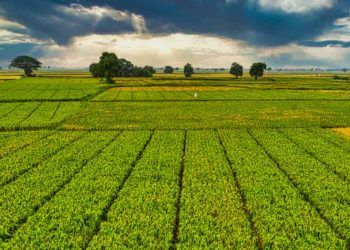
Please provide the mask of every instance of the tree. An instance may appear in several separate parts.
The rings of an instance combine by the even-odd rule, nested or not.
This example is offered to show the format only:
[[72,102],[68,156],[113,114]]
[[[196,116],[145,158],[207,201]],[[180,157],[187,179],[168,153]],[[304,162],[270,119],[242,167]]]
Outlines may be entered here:
[[255,63],[251,66],[250,71],[250,75],[255,78],[256,81],[259,78],[257,77],[262,77],[264,74],[264,70],[268,69],[267,68],[267,67],[266,63]]
[[116,72],[117,74],[119,67],[120,69],[120,63],[117,56],[113,53],[104,52],[100,58],[99,66],[100,68],[100,72],[101,72],[103,77],[105,77],[107,83],[112,83],[114,82],[112,78],[112,77],[116,76]]
[[242,66],[236,62],[234,63],[233,63],[230,70],[230,74],[234,75],[236,76],[236,80],[239,76],[243,76],[243,66]]
[[134,67],[133,71],[133,75],[131,76],[138,77],[152,77],[154,71],[153,67],[147,66],[143,67],[144,68],[140,67]]
[[94,63],[90,65],[89,70],[92,75],[97,78],[97,77],[101,77],[102,73],[101,75],[100,67],[99,63]]
[[156,71],[152,66],[148,66],[148,65],[144,67],[144,70],[147,71],[152,75],[156,73]]
[[151,77],[156,71],[152,66],[138,67],[134,65],[128,60],[122,58],[120,59],[113,53],[104,52],[100,58],[99,63],[94,63],[90,65],[89,69],[91,74],[95,77],[104,77],[107,83],[113,83],[113,77]]
[[28,56],[20,56],[18,57],[17,57],[11,62],[10,67],[12,67],[22,69],[24,70],[25,76],[29,77],[33,76],[33,71],[38,69],[41,68],[42,65],[43,64],[36,59]]
[[166,66],[164,70],[164,73],[167,74],[172,74],[174,72],[174,68],[170,66]]
[[184,68],[184,73],[185,77],[190,77],[194,74],[194,70],[191,64],[187,63]]

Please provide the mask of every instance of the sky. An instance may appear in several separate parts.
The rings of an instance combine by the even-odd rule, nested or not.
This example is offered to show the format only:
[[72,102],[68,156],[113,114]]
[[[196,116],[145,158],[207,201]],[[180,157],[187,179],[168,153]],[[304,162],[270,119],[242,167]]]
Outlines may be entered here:
[[92,63],[97,61],[103,51],[115,52],[120,57],[125,58],[140,66],[149,65],[160,67],[168,65],[181,67],[188,62],[196,67],[209,68],[227,68],[235,61],[248,68],[253,62],[265,62],[272,68],[308,68],[312,67],[331,68],[350,68],[350,0],[170,0],[0,0],[0,66],[7,66],[14,57],[21,55],[28,55],[38,58],[45,66],[70,68],[87,67]]

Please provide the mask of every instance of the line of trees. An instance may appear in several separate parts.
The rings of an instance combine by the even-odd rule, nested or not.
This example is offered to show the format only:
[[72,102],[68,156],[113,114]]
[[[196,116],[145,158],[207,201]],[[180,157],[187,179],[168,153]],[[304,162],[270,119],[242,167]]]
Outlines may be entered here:
[[[140,67],[136,66],[129,61],[123,58],[118,58],[115,53],[104,52],[101,56],[99,62],[91,64],[89,70],[93,77],[105,79],[107,83],[113,83],[113,77],[152,77],[157,71],[151,66]],[[28,56],[18,56],[11,62],[10,67],[23,69],[26,77],[34,76],[32,72],[42,67],[42,63],[36,59]],[[258,62],[260,63],[253,63],[248,73],[256,80],[264,75],[264,71],[267,70],[267,64]],[[243,76],[243,66],[236,62],[231,65],[229,72],[237,78]],[[194,68],[189,62],[184,67],[184,73],[185,77],[191,77],[194,73]],[[170,66],[166,66],[163,73],[170,74],[174,73],[174,68]]]

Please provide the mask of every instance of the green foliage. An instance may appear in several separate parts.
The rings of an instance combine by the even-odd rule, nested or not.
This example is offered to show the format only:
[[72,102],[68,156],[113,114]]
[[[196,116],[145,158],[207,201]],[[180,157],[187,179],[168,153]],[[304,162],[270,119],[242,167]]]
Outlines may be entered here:
[[55,132],[43,131],[39,134],[31,133],[33,138],[33,142],[26,147],[17,151],[13,154],[7,157],[0,160],[0,186],[1,186],[14,180],[24,173],[35,167],[61,150],[70,143],[77,138],[77,134],[72,133],[60,132]]
[[[254,211],[252,219],[254,221],[261,238],[261,243],[264,249],[274,248],[279,249],[283,249],[302,248],[306,249],[325,248],[329,249],[344,246],[344,242],[341,241],[328,225],[318,214],[316,209],[300,195],[298,191],[290,182],[287,177],[278,168],[276,164],[245,130],[223,130],[218,133],[222,139],[242,190],[246,198],[247,207],[249,211]],[[312,145],[313,144],[304,139],[305,144]]]
[[93,77],[97,78],[101,76],[103,73],[101,72],[100,65],[99,63],[94,63],[89,66],[89,70]]
[[113,79],[112,78],[118,71],[120,67],[120,62],[117,56],[113,53],[104,52],[100,58],[99,64],[98,64],[100,69],[101,75],[101,76],[105,77],[107,83],[114,83]]
[[164,73],[166,74],[170,74],[174,73],[174,68],[171,66],[166,66],[164,69]]
[[17,57],[11,62],[9,67],[17,68],[22,69],[24,70],[25,76],[29,77],[32,76],[33,76],[33,71],[38,69],[41,68],[42,65],[43,64],[36,59],[28,56],[20,56],[18,57]]
[[[123,180],[132,169],[132,165],[138,154],[142,149],[149,137],[151,133],[139,131],[141,132],[125,132],[120,135],[97,157],[88,163],[76,177],[71,182],[55,195],[48,205],[44,207],[33,216],[29,218],[28,222],[18,231],[9,244],[12,249],[18,247],[23,248],[30,247],[34,239],[38,248],[59,248],[63,249],[70,248],[86,248],[89,240],[97,230],[107,208],[112,198],[118,194],[119,187],[122,185]],[[104,242],[97,242],[100,247]],[[116,133],[112,133],[113,137],[118,135]],[[121,242],[117,242],[114,244],[121,244]]]
[[230,74],[235,75],[237,79],[239,76],[243,76],[243,66],[242,66],[239,64],[235,62],[236,63],[233,63],[230,69]]
[[[301,148],[286,136],[275,130],[255,130],[253,133],[254,136],[269,153],[274,160],[278,162],[279,166],[291,182],[293,182],[305,199],[317,209],[322,217],[332,226],[334,231],[336,232],[348,241],[350,240],[350,208],[347,203],[350,199],[350,183],[344,180],[328,166],[316,159],[302,148]],[[305,134],[304,140],[309,140]]]
[[185,77],[190,77],[194,74],[194,70],[191,64],[187,63],[184,67],[184,73]]
[[97,156],[101,150],[103,150],[114,137],[113,133],[103,133],[93,132],[87,134],[81,139],[71,144],[70,146],[65,148],[48,160],[36,167],[18,177],[16,181],[4,186],[0,191],[0,213],[1,217],[0,224],[0,242],[10,237],[14,230],[18,228],[28,217],[35,213],[37,209],[43,205],[55,195],[65,184],[69,183],[72,178],[83,169],[87,162]]
[[[207,129],[230,128],[269,127],[299,127],[322,126],[348,126],[350,119],[350,115],[349,111],[350,105],[348,101],[329,101],[331,102],[310,100],[301,102],[297,100],[284,101],[253,101],[195,101],[155,102],[150,101],[136,102],[131,101],[119,102],[110,102],[88,103],[83,109],[82,113],[68,119],[63,126],[65,128],[76,127],[88,129],[151,129]],[[127,93],[126,91],[119,94]]]
[[99,63],[94,63],[90,65],[89,70],[93,77],[104,77],[106,82],[110,84],[114,82],[113,77],[150,77],[157,72],[155,70],[152,66],[139,67],[135,66],[129,61],[125,59],[121,58],[121,59],[116,56],[116,54],[112,53],[104,52],[100,58]]
[[102,223],[100,232],[93,239],[88,249],[130,249],[135,248],[168,249],[171,247],[176,210],[179,176],[183,150],[183,132],[164,132],[157,131],[136,165],[132,173],[111,208],[108,214],[107,221]]
[[264,70],[268,69],[267,68],[267,65],[264,63],[255,63],[251,66],[250,71],[250,75],[256,80],[259,78],[257,77],[262,77],[264,74]]
[[231,168],[226,160],[217,136],[214,132],[208,131],[188,131],[187,136],[186,150],[183,180],[183,188],[181,200],[180,227],[179,232],[179,249],[206,249],[210,248],[215,249],[253,249],[256,244],[256,240],[251,229],[248,219],[244,212],[239,192],[237,189]]
[[11,130],[20,129],[51,128],[57,126],[68,117],[73,115],[77,113],[80,109],[81,103],[77,102],[65,102],[61,103],[57,102],[26,102],[24,103],[13,103],[9,104],[5,103],[0,104],[0,114],[3,113],[4,115],[0,117],[0,129],[4,130],[13,129]]
[[0,85],[0,102],[11,101],[78,101],[97,94],[101,91],[102,87],[98,85],[98,80],[90,78],[63,78],[37,77],[35,78],[24,78],[19,80],[7,81]]

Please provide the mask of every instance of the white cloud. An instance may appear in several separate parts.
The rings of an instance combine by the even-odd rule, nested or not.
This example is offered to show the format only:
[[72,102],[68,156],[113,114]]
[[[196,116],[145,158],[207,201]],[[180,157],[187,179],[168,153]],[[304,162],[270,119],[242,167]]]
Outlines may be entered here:
[[147,31],[145,20],[142,16],[131,13],[124,11],[116,10],[112,8],[108,7],[93,6],[89,8],[79,4],[71,4],[69,7],[60,5],[56,7],[63,12],[72,16],[75,16],[79,18],[93,18],[97,24],[102,18],[108,17],[118,22],[130,22],[137,33],[142,33]]
[[261,61],[269,62],[272,67],[304,68],[313,67],[327,67],[330,65],[341,67],[350,66],[350,48],[313,48],[295,45],[290,45],[270,48],[258,48],[250,46],[243,42],[215,37],[199,35],[173,34],[168,36],[154,37],[144,35],[130,34],[122,35],[92,35],[81,37],[77,37],[70,46],[64,47],[60,47],[55,45],[45,46],[46,54],[41,60],[47,65],[65,67],[86,67],[91,63],[97,61],[102,52],[107,51],[114,52],[119,56],[127,59],[140,66],[147,65],[152,65],[158,67],[169,65],[181,67],[188,62],[192,63],[196,67],[209,68],[213,67],[218,68],[222,67],[227,68],[232,62],[237,61],[247,68],[254,62]]
[[0,16],[0,29],[17,29],[26,30],[26,27],[18,23],[11,21],[7,20]]
[[214,37],[210,37],[198,35],[172,34],[167,36],[155,37],[144,35],[128,34],[122,35],[92,35],[75,38],[72,44],[66,47],[49,46],[44,49],[48,52],[42,60],[47,64],[58,66],[71,67],[87,67],[91,62],[97,61],[102,52],[107,51],[115,52],[119,56],[127,59],[138,65],[144,65],[148,64],[156,66],[172,65],[180,67],[189,62],[198,67],[221,67],[229,65],[234,61],[240,61],[242,64],[249,65],[252,61],[250,57],[254,54],[254,49],[245,46],[241,42]]
[[27,28],[24,26],[18,23],[11,21],[7,20],[0,16],[0,44],[9,44],[26,43],[43,44],[43,41],[41,41],[37,39],[32,38],[30,35],[26,34]]
[[350,17],[346,17],[348,18],[343,18],[339,19],[334,23],[335,27],[335,28],[318,37],[316,40],[319,41],[332,40],[336,40],[346,42],[350,42]]
[[283,11],[289,13],[305,13],[321,9],[330,8],[333,6],[335,0],[272,0],[257,0],[258,4],[263,8],[271,10],[278,10]]
[[0,27],[0,44],[12,44],[25,43],[40,44],[44,44],[44,41],[41,41],[37,39],[35,39],[30,36],[26,34],[19,33],[10,31],[5,29],[1,29]]

